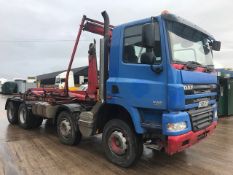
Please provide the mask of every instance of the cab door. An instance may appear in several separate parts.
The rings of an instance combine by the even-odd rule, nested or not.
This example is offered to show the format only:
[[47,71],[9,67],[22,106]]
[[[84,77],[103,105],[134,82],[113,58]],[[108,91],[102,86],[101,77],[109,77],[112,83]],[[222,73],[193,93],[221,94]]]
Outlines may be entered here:
[[[156,29],[155,46],[152,48],[148,48],[142,45],[142,28],[144,24],[149,23],[147,22],[126,26],[124,27],[122,36],[121,45],[121,53],[119,61],[118,70],[118,76],[114,79],[114,83],[111,85],[110,89],[112,89],[111,94],[112,96],[121,100],[125,102],[125,104],[138,108],[145,108],[166,109],[167,101],[166,103],[167,89],[167,82],[166,69],[165,58],[162,53],[162,49],[161,45],[165,43],[161,43],[161,30],[163,30],[158,21],[155,21],[155,31]],[[146,63],[145,54],[151,52],[150,54],[154,54],[154,61],[153,65]],[[160,67],[162,70],[159,72],[155,72],[151,67]],[[115,88],[118,91],[114,91]]]

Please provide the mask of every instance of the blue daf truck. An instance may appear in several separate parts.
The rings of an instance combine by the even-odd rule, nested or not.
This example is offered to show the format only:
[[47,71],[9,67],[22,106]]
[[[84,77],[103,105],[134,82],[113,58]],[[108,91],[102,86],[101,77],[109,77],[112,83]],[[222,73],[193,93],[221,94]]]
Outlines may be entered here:
[[[100,44],[100,66],[99,74],[97,73],[95,43],[91,43],[89,50],[88,87],[87,91],[69,91],[67,87],[64,91],[41,88],[32,89],[19,96],[9,98],[6,103],[7,116],[10,124],[18,124],[25,129],[39,127],[44,119],[51,119],[57,127],[58,136],[61,142],[69,145],[78,144],[83,136],[90,136],[102,133],[102,145],[108,160],[122,167],[129,167],[139,159],[145,147],[165,152],[167,155],[172,155],[189,147],[210,135],[216,127],[218,118],[216,105],[217,93],[217,78],[213,63],[213,51],[219,51],[221,43],[203,29],[182,18],[164,11],[161,15],[116,26],[109,25],[109,19],[107,13],[103,11],[104,22],[95,21],[84,16],[81,25],[80,29],[72,56],[74,56],[82,30],[103,35]],[[71,60],[69,68],[73,65]]]

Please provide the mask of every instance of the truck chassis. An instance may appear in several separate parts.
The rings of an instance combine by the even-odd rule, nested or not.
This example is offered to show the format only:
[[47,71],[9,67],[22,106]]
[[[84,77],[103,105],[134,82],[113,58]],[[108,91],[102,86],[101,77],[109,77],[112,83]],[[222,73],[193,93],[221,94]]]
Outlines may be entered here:
[[[69,145],[79,144],[83,136],[87,137],[96,134],[103,133],[102,140],[105,153],[107,158],[112,162],[123,167],[127,167],[133,164],[141,155],[143,151],[143,147],[142,136],[137,134],[134,129],[132,122],[127,111],[118,106],[109,105],[105,103],[106,97],[106,87],[108,56],[109,44],[111,40],[111,33],[114,26],[110,25],[107,13],[104,11],[102,15],[104,19],[104,23],[83,16],[68,67],[66,76],[65,89],[49,88],[33,88],[22,94],[7,99],[5,107],[7,114],[8,121],[12,124],[17,124],[24,129],[31,129],[40,127],[44,119],[49,119],[56,127],[59,140],[63,143]],[[88,89],[85,91],[70,91],[68,87],[68,79],[81,34],[83,30],[104,36],[102,43],[102,53],[103,60],[100,60],[100,79],[98,84],[98,77],[96,55],[95,41],[90,44],[88,54],[89,65],[88,70]]]

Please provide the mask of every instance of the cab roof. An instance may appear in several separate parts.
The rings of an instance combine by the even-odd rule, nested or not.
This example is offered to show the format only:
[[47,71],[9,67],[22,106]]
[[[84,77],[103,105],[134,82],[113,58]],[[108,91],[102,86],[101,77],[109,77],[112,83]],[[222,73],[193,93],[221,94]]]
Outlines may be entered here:
[[117,26],[116,27],[116,28],[121,27],[126,27],[135,25],[140,24],[147,23],[151,22],[152,19],[160,18],[171,21],[177,22],[183,24],[192,28],[199,31],[204,34],[208,36],[210,39],[215,40],[213,36],[214,35],[212,35],[205,30],[195,24],[194,24],[191,22],[174,14],[173,14],[166,12],[167,13],[162,13],[161,15],[143,19],[134,21]]

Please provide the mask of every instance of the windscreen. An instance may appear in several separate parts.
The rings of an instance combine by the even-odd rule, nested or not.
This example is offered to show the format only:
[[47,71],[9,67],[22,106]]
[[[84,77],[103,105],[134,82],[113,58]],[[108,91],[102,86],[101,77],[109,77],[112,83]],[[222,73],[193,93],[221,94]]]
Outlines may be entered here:
[[209,44],[210,40],[209,41],[208,36],[197,30],[183,24],[177,22],[171,21],[166,21],[166,24],[168,32],[172,57],[172,61],[175,62],[181,62],[186,63],[190,61],[195,62],[204,66],[213,66],[212,53],[212,51]]

